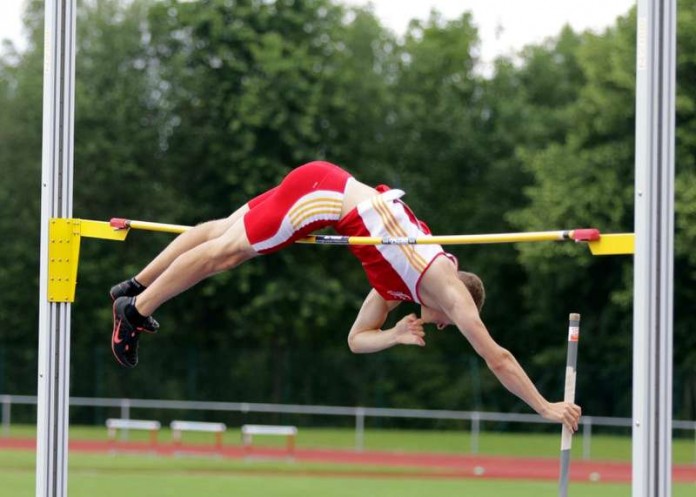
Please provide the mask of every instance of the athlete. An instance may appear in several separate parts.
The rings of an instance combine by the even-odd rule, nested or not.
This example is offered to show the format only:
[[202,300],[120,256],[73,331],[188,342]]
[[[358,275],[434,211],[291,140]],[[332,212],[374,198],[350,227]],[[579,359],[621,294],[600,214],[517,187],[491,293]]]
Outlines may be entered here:
[[[203,223],[178,236],[136,276],[113,287],[110,292],[113,302],[114,325],[112,335],[112,350],[119,363],[126,367],[136,367],[138,360],[139,337],[144,332],[156,333],[158,324],[151,316],[160,305],[202,280],[222,271],[229,270],[254,257],[278,251],[314,231],[329,226],[342,236],[421,237],[430,235],[430,231],[399,198],[405,193],[382,186],[374,188],[358,181],[346,171],[328,162],[316,161],[302,165],[290,172],[279,185],[253,199],[226,218]],[[362,264],[372,288],[365,300],[348,335],[349,348],[355,353],[373,353],[399,344],[425,346],[424,323],[435,323],[438,329],[454,324],[466,338],[503,385],[546,419],[561,423],[576,432],[581,411],[579,406],[565,402],[550,403],[541,395],[512,354],[494,341],[480,318],[485,293],[480,279],[471,273],[458,271],[456,259],[437,245],[353,245],[349,248]],[[410,313],[389,329],[382,329],[388,315],[403,301],[414,302],[421,305],[420,317]]]

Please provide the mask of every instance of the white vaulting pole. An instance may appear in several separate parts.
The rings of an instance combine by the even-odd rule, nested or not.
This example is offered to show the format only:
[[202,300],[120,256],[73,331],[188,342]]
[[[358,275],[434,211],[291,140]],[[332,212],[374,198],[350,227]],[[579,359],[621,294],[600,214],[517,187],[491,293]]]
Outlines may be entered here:
[[676,0],[638,0],[637,21],[635,174],[635,239],[634,286],[632,472],[633,476],[632,497],[669,497],[671,493],[673,299],[674,169],[676,66]]
[[72,218],[73,177],[75,46],[76,0],[45,0],[45,11],[43,130],[41,194],[41,250],[39,312],[39,345],[37,395],[38,399],[37,416],[36,497],[63,497],[67,495],[68,424],[71,303],[48,302],[48,283],[49,219],[54,218]]
[[[570,313],[569,319],[567,354],[564,395],[564,402],[575,403],[576,377],[578,345],[580,334],[580,314],[574,313]],[[561,455],[559,485],[559,497],[567,497],[568,493],[569,472],[573,433],[563,425],[562,429],[561,446]]]

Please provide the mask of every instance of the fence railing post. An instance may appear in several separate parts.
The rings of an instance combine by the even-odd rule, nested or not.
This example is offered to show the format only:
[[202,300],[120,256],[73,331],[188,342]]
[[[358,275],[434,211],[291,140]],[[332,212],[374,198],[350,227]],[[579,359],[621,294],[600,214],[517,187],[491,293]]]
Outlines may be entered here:
[[357,407],[355,410],[355,431],[356,429],[355,438],[355,450],[359,452],[364,451],[364,440],[365,418],[365,409],[362,407]]
[[[120,415],[121,419],[130,419],[130,408],[131,404],[130,399],[124,398],[120,400]],[[120,437],[122,441],[128,441],[128,434],[129,430],[125,429],[121,431],[121,437]]]
[[2,400],[2,432],[4,437],[9,437],[10,432],[11,416],[11,410],[12,396],[8,395],[2,395],[0,397]]
[[591,447],[592,425],[592,416],[583,416],[582,420],[583,430],[583,434],[582,438],[583,442],[583,460],[589,460],[591,457]]
[[471,420],[471,427],[470,450],[472,455],[477,455],[479,450],[480,419],[480,412],[477,411],[472,413]]

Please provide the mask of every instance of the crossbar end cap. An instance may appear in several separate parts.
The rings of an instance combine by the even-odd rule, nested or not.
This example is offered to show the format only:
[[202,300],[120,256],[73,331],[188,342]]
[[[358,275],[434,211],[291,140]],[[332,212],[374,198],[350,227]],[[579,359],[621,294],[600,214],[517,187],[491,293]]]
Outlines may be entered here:
[[121,218],[111,218],[109,222],[110,226],[115,229],[128,229],[129,227],[129,223],[127,219]]
[[599,230],[594,228],[587,228],[583,229],[578,229],[574,230],[573,235],[573,239],[577,242],[583,242],[596,241],[600,240],[601,236]]

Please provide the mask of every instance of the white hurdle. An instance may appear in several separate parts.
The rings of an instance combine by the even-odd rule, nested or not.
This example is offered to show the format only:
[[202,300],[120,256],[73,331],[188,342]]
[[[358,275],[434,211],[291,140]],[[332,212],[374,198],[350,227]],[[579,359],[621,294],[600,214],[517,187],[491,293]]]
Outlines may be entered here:
[[227,428],[224,423],[187,421],[175,420],[170,423],[170,427],[172,432],[172,438],[175,445],[181,445],[182,435],[182,431],[188,431],[207,432],[215,434],[215,445],[217,449],[222,449],[222,437]]
[[296,436],[298,431],[295,426],[263,425],[253,425],[249,424],[241,427],[243,445],[246,452],[250,452],[252,447],[252,442],[253,436],[258,435],[283,436],[287,436],[287,450],[290,455],[294,454]]
[[106,426],[108,430],[109,442],[115,442],[116,436],[118,430],[145,430],[150,432],[150,442],[153,446],[157,444],[157,439],[158,433],[161,428],[161,425],[159,421],[144,420],[122,419],[116,418],[110,418],[106,420]]

